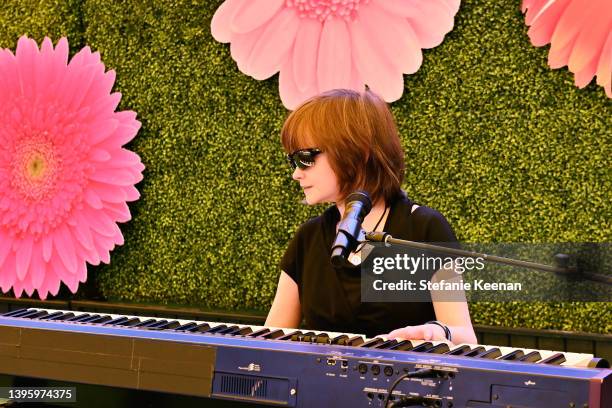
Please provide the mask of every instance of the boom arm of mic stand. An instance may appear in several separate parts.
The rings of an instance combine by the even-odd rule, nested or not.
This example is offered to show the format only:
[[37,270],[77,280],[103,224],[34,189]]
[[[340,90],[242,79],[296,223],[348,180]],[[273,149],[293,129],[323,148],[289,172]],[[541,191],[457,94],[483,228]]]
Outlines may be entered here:
[[[462,257],[481,258],[486,261],[513,266],[523,267],[531,269],[557,273],[557,274],[568,275],[577,274],[577,269],[568,266],[562,267],[542,264],[481,253],[431,244],[419,242],[403,240],[394,238],[388,233],[375,231],[366,233],[365,236],[366,242],[382,242],[388,246],[392,244],[410,248],[422,249],[445,254],[457,255]],[[612,277],[593,273],[581,274],[579,276],[592,280],[609,284],[612,284]]]

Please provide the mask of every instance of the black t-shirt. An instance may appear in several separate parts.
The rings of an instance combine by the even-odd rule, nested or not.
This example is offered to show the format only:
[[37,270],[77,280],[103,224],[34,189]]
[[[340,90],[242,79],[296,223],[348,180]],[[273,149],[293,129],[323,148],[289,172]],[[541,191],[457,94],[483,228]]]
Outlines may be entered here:
[[[419,325],[431,320],[435,320],[435,313],[431,302],[376,303],[361,302],[360,266],[336,268],[331,265],[331,246],[336,234],[336,226],[341,217],[335,205],[330,207],[320,216],[313,218],[301,225],[289,245],[279,265],[298,285],[301,307],[307,329],[352,333],[364,333],[369,337],[390,332],[395,329],[410,325]],[[391,203],[390,211],[383,229],[395,238],[423,242],[456,242],[455,234],[446,219],[437,211],[425,206],[420,206],[411,214],[413,201],[401,195]]]

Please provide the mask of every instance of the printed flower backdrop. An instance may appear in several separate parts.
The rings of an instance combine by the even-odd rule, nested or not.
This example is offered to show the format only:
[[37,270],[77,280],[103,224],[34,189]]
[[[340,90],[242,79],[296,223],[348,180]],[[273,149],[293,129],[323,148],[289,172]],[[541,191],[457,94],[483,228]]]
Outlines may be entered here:
[[79,283],[86,281],[86,261],[93,265],[110,262],[110,251],[117,245],[123,244],[123,237],[116,222],[127,222],[131,217],[126,201],[138,200],[139,194],[134,185],[142,179],[143,166],[138,155],[121,147],[136,135],[140,125],[133,111],[114,112],[122,95],[111,91],[115,78],[114,71],[106,72],[98,54],[85,47],[68,62],[68,40],[61,38],[54,49],[50,39],[44,38],[40,51],[35,41],[24,36],[19,39],[15,55],[8,49],[0,49],[0,287],[4,293],[12,287],[17,298],[25,291],[30,297],[35,289],[43,300],[48,293],[57,294],[61,281],[74,293]]
[[363,89],[364,83],[390,103],[402,97],[404,87],[403,74],[415,74],[422,62],[422,48],[431,48],[440,44],[445,36],[453,27],[455,15],[459,7],[460,0],[227,0],[217,10],[211,22],[211,31],[217,41],[231,44],[231,54],[242,72],[259,80],[267,79],[280,71],[279,88],[281,99],[287,108],[292,109],[313,95],[334,88]]
[[530,27],[528,33],[533,46],[541,46],[551,43],[548,59],[549,66],[554,69],[567,65],[570,71],[575,74],[575,83],[577,87],[582,88],[589,84],[596,74],[597,84],[603,86],[608,97],[612,98],[612,0],[523,0],[522,9],[526,14],[526,24]]

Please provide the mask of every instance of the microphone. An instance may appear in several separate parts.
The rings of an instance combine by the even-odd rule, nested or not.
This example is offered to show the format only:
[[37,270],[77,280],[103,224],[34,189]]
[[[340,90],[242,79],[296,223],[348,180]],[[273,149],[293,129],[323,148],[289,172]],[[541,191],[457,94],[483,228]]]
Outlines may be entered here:
[[337,235],[332,247],[331,263],[337,267],[346,265],[348,256],[357,246],[361,229],[361,225],[365,217],[370,211],[372,207],[372,202],[367,192],[363,191],[357,191],[349,195],[346,200],[346,204],[344,214],[338,226],[338,230]]

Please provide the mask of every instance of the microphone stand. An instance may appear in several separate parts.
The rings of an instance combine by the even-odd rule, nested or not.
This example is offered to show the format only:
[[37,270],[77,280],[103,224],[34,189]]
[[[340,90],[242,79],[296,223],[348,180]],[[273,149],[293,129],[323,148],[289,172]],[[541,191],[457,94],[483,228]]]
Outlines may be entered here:
[[374,242],[383,243],[387,246],[394,245],[405,247],[431,251],[449,255],[455,255],[463,257],[476,258],[481,258],[487,261],[512,266],[529,268],[530,269],[552,272],[572,278],[582,278],[607,284],[612,284],[612,276],[605,275],[581,271],[574,267],[569,265],[569,256],[565,254],[556,254],[554,257],[556,265],[549,265],[492,255],[471,251],[431,244],[393,238],[389,233],[375,231],[365,233],[365,242]]

